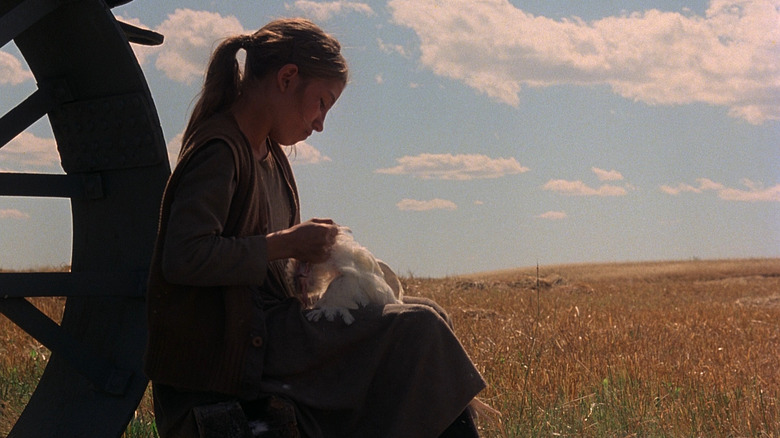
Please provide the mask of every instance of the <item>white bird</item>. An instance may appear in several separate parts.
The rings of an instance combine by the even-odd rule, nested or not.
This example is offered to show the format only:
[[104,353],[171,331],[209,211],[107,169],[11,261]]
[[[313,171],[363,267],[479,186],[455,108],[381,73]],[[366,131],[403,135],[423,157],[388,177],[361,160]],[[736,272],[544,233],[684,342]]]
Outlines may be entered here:
[[329,257],[325,262],[316,264],[293,263],[291,268],[298,291],[305,299],[309,311],[306,316],[310,321],[318,321],[324,316],[329,321],[333,321],[338,314],[348,326],[355,320],[349,310],[370,305],[383,305],[402,302],[403,288],[395,273],[384,263],[374,257],[370,251],[356,242],[348,228],[340,227]]

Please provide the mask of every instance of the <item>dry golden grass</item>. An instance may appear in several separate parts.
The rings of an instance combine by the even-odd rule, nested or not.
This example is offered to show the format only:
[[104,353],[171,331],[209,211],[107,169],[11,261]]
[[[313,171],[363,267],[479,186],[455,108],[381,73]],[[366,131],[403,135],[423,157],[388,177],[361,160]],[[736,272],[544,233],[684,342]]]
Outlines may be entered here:
[[[479,397],[502,412],[506,436],[649,437],[780,437],[780,259],[704,261],[553,266],[532,268],[441,279],[405,278],[406,294],[433,298],[451,313],[457,334],[490,386]],[[0,316],[0,410],[0,437],[7,433],[39,376],[48,352]],[[127,436],[151,436],[151,404],[146,397]],[[42,299],[36,303],[55,316],[61,311],[62,299]],[[483,420],[479,422],[484,437],[502,436],[498,428]]]
[[[776,437],[780,435],[780,259],[552,266],[541,268],[537,288],[536,268],[498,272],[441,280],[407,280],[408,293],[434,298],[452,313],[459,337],[490,385],[481,397],[503,412],[508,436],[611,436]],[[486,425],[485,436],[499,436],[498,431]]]

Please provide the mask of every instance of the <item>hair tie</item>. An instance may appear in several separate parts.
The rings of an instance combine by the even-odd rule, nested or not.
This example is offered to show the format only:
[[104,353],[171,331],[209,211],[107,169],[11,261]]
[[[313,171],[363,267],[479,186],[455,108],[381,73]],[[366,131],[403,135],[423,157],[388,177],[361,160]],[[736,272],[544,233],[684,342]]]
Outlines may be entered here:
[[247,50],[252,44],[252,36],[250,35],[241,35],[239,38],[239,47],[245,50]]

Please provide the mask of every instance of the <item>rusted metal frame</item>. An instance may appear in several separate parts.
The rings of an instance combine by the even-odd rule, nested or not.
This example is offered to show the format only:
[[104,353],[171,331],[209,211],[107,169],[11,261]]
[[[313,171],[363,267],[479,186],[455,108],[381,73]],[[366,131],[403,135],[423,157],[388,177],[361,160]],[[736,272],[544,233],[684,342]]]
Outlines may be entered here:
[[0,196],[29,197],[51,197],[94,200],[104,197],[102,177],[99,172],[80,174],[42,174],[20,173],[0,173]]
[[0,312],[52,351],[61,356],[99,389],[107,393],[115,395],[121,395],[125,393],[133,373],[116,367],[110,362],[93,352],[81,342],[72,336],[27,300],[23,298],[0,299]]

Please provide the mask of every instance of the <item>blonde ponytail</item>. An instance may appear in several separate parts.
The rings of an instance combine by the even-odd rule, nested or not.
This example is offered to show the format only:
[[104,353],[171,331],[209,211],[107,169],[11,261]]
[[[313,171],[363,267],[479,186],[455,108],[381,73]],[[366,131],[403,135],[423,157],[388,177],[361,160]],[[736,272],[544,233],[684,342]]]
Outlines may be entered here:
[[195,127],[216,113],[230,107],[238,97],[239,93],[241,77],[238,63],[236,56],[244,41],[244,36],[235,36],[222,41],[217,47],[211,56],[202,89],[198,100],[195,105],[191,116],[183,136],[183,140],[185,144]]

